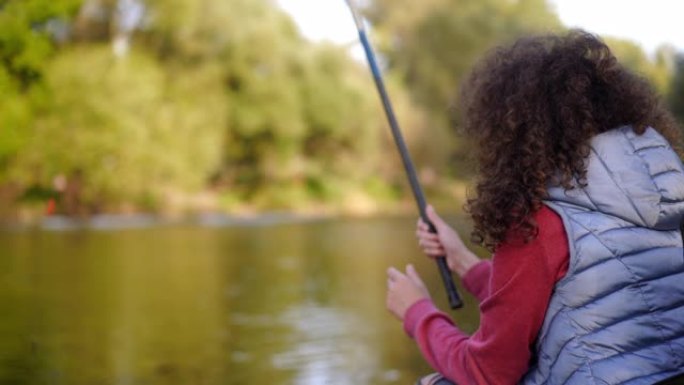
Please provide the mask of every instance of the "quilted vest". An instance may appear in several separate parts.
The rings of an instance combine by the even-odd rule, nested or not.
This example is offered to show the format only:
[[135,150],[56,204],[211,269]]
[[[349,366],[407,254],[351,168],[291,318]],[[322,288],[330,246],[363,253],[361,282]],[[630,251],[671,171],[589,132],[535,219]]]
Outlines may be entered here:
[[684,259],[680,226],[684,213],[684,169],[681,161],[665,139],[651,127],[642,135],[636,135],[630,127],[621,127],[596,136],[591,143],[591,153],[587,162],[587,186],[568,190],[558,187],[549,187],[549,198],[545,203],[561,216],[569,241],[570,260],[567,275],[557,283],[536,343],[536,354],[529,372],[521,379],[521,384],[583,384],[651,384],[684,372]]

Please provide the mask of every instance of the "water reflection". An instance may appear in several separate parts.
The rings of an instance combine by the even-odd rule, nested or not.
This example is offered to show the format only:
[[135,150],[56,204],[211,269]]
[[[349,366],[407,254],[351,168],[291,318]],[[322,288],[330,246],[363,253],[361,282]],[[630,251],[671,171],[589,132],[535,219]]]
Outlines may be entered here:
[[324,384],[328,383],[345,384],[358,383],[372,373],[376,365],[372,352],[356,331],[363,331],[363,323],[360,317],[348,312],[332,308],[319,307],[312,304],[303,304],[288,311],[280,317],[280,321],[289,326],[292,331],[289,336],[293,343],[288,350],[274,355],[271,360],[274,368],[296,372],[295,383],[305,385]]
[[[436,292],[441,293],[435,267],[418,256],[412,233],[413,219],[390,219],[331,221],[251,227],[219,226],[172,226],[131,230],[93,231],[78,230],[59,232],[32,231],[0,233],[0,384],[239,384],[258,383],[310,385],[410,383],[419,375],[429,370],[400,327],[384,309],[384,272],[387,266],[416,262]],[[458,314],[459,322],[472,330],[477,325],[472,299],[469,312]]]

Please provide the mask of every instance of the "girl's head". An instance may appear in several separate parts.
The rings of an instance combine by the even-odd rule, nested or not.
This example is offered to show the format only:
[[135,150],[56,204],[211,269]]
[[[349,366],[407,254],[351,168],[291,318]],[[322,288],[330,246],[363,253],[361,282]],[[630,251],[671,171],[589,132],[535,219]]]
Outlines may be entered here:
[[573,30],[564,35],[548,35],[522,38],[512,45],[494,50],[479,63],[464,84],[461,97],[465,133],[476,142],[480,174],[476,189],[476,197],[468,201],[467,208],[476,222],[472,240],[493,249],[511,230],[528,241],[536,235],[537,229],[531,215],[541,207],[549,183],[558,184],[570,189],[573,179],[586,184],[584,159],[589,155],[589,141],[596,134],[625,125],[632,125],[640,135],[648,125],[654,127],[675,145],[678,131],[670,114],[662,107],[656,94],[645,80],[631,73],[619,64],[605,43],[595,36],[579,30]]

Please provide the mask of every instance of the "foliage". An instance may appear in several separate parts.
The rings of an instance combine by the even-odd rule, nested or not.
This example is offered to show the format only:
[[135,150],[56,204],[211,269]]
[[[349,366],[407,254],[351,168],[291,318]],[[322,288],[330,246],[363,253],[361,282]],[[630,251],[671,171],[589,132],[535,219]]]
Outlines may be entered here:
[[366,11],[379,33],[382,49],[387,58],[389,69],[402,77],[415,100],[430,112],[432,137],[425,141],[424,146],[431,149],[432,158],[420,160],[437,170],[443,170],[443,165],[452,164],[451,174],[459,172],[451,160],[462,159],[463,145],[449,128],[450,109],[454,104],[460,82],[483,52],[495,45],[527,33],[560,29],[561,25],[557,17],[544,0],[524,0],[518,1],[496,0],[432,0],[425,2],[416,2],[408,0],[374,0]]
[[[374,30],[380,37],[380,42],[389,70],[401,76],[415,100],[430,113],[432,137],[423,145],[432,149],[432,158],[422,160],[437,170],[444,164],[451,164],[451,175],[462,177],[467,145],[450,130],[448,117],[457,122],[458,111],[453,108],[461,80],[482,53],[493,46],[508,42],[524,34],[560,31],[564,28],[546,0],[431,0],[420,2],[408,0],[373,0],[365,11],[373,22]],[[613,38],[605,38],[622,63],[651,81],[660,93],[667,93],[672,74],[672,53],[668,48],[661,48],[656,54],[654,59],[650,59],[639,46],[632,42]]]
[[[396,167],[394,158],[387,159],[390,152],[382,113],[371,81],[364,67],[348,57],[343,47],[313,44],[301,38],[291,20],[266,0],[197,1],[189,0],[148,0],[146,19],[133,41],[133,50],[123,57],[116,57],[107,45],[116,36],[110,31],[116,17],[116,0],[86,0],[73,24],[71,38],[40,62],[41,94],[27,97],[33,106],[25,111],[26,120],[15,126],[24,128],[24,141],[14,146],[22,150],[7,165],[8,180],[29,192],[52,190],[55,177],[77,175],[84,185],[79,190],[83,204],[103,210],[127,203],[143,206],[163,204],[165,195],[214,187],[237,200],[267,207],[291,207],[311,201],[340,202],[351,196],[392,196],[390,185],[403,177]],[[412,107],[402,89],[392,84],[402,118],[418,123],[422,115]],[[2,119],[12,119],[12,114],[2,113]]]
[[68,18],[76,10],[78,0],[1,0],[0,5],[0,96],[0,168],[0,182],[2,182],[10,160],[20,149],[28,134],[28,128],[31,124],[32,110],[31,99],[36,97],[40,90],[36,90],[44,75],[44,64],[54,51],[54,46],[49,35],[50,27],[55,25],[54,21]]
[[[223,161],[213,181],[216,186],[240,199],[267,206],[290,207],[313,200],[336,201],[357,190],[378,190],[364,187],[372,184],[378,173],[386,171],[383,118],[370,80],[364,68],[349,58],[343,48],[324,44],[315,45],[303,39],[290,19],[266,1],[239,0],[198,2],[186,0],[152,2],[154,23],[146,33],[146,38],[164,61],[172,61],[186,66],[198,61],[218,62],[223,70],[219,77],[225,89],[225,107],[229,116],[222,145]],[[390,178],[397,173],[392,170],[385,175]]]
[[[14,175],[26,185],[36,184],[49,185],[55,176],[61,174],[68,176],[75,172],[81,173],[86,183],[84,193],[86,201],[93,203],[117,203],[123,201],[141,202],[172,188],[198,189],[204,186],[207,175],[217,167],[220,153],[217,147],[225,121],[222,90],[215,81],[217,68],[203,68],[199,71],[174,73],[173,76],[147,55],[135,52],[123,60],[113,58],[108,47],[95,45],[66,50],[48,66],[47,84],[51,92],[51,101],[35,124],[35,133],[22,153]],[[201,98],[186,97],[200,94]]]
[[684,53],[680,53],[676,56],[675,65],[675,76],[673,76],[672,82],[670,88],[669,87],[668,101],[672,111],[678,119],[682,128],[684,128]]
[[651,82],[658,92],[662,94],[666,94],[668,89],[671,76],[671,68],[672,56],[667,47],[662,47],[656,52],[654,60],[650,59],[641,48],[638,44],[628,40],[606,37],[604,39],[620,62],[628,68],[646,78]]
[[255,71],[237,65],[228,76],[231,118],[226,141],[225,163],[234,166],[223,171],[227,182],[243,184],[253,192],[272,184],[281,188],[288,184],[312,187],[310,191],[324,199],[332,190],[324,186],[337,178],[346,178],[351,185],[373,172],[376,168],[380,148],[381,112],[375,106],[376,101],[370,84],[358,71],[354,71],[349,59],[336,49],[324,47],[313,49],[303,48],[288,56],[265,58],[254,64]]
[[434,111],[440,112],[453,101],[454,92],[457,88],[460,80],[484,51],[496,44],[513,39],[525,33],[556,29],[560,27],[558,19],[543,0],[524,0],[518,1],[496,0],[431,0],[425,4],[406,0],[375,0],[368,11],[384,38],[384,45],[390,68],[400,72],[419,101]]
[[[117,29],[120,0],[0,0],[0,167],[0,192],[9,187],[37,200],[55,196],[55,177],[79,175],[81,203],[102,210],[126,205],[157,209],[174,196],[212,190],[230,207],[246,204],[264,208],[290,208],[312,203],[355,207],[398,198],[408,190],[373,83],[365,65],[350,58],[345,47],[304,40],[291,20],[270,0],[142,0],[146,16],[130,36]],[[447,117],[460,81],[485,49],[525,33],[563,28],[545,0],[368,0],[366,11],[372,22],[371,38],[380,49],[391,97],[413,156],[428,188],[441,189],[434,175],[467,177],[453,160],[462,161],[466,145],[450,130]],[[673,53],[661,49],[652,62],[633,43],[609,40],[619,58],[652,80],[661,92],[669,92],[673,106],[680,106],[681,75],[671,84]],[[122,38],[133,47],[127,53],[111,49]]]
[[47,33],[50,29],[50,22],[65,18],[72,14],[80,2],[76,0],[2,0],[0,4],[0,70],[8,77],[13,79],[15,86],[23,90],[41,79],[45,60],[52,52],[53,46]]

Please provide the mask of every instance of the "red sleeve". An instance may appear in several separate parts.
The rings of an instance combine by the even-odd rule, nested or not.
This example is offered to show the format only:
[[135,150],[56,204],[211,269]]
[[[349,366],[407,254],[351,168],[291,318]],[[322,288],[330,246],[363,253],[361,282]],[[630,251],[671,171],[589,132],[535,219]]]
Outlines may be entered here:
[[492,264],[490,260],[483,260],[468,270],[462,279],[462,283],[465,289],[467,290],[477,298],[480,303],[489,296],[490,281]]
[[[491,262],[488,292],[476,289],[477,284],[470,284],[475,294],[484,292],[486,296],[480,304],[480,328],[470,337],[458,329],[448,315],[439,311],[430,300],[419,301],[408,310],[404,319],[404,327],[408,334],[415,339],[422,353],[433,368],[449,379],[461,385],[478,384],[496,385],[517,383],[527,370],[534,341],[542,324],[554,285],[567,272],[568,258],[568,247],[562,221],[552,210],[544,207],[534,216],[540,228],[539,237],[528,243],[506,241],[498,248]],[[485,269],[478,264],[473,268]]]

